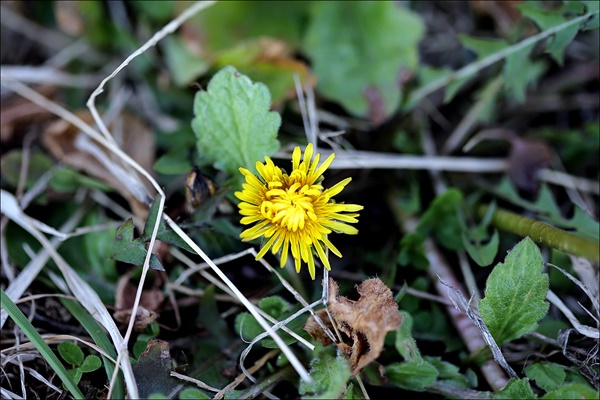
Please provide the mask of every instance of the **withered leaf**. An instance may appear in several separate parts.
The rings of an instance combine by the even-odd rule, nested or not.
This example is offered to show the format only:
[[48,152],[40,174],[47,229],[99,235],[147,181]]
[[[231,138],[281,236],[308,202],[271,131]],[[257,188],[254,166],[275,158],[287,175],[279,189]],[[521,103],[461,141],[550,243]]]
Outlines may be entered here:
[[[329,283],[329,290],[328,307],[334,323],[342,336],[342,341],[336,344],[349,361],[353,376],[357,375],[372,361],[378,358],[383,348],[384,340],[387,332],[398,329],[402,321],[397,305],[389,288],[378,278],[368,279],[356,287],[360,297],[357,302],[338,295],[339,288],[336,282],[330,278]],[[311,315],[304,328],[313,338],[324,345],[328,345],[332,342]],[[325,309],[321,309],[316,313],[329,329],[333,327]]]
[[[43,142],[53,156],[66,164],[86,173],[105,182],[127,199],[134,214],[142,220],[146,218],[148,211],[147,203],[152,200],[148,196],[153,196],[155,192],[151,185],[129,166],[122,163],[101,145],[78,130],[78,128],[63,120],[58,120],[48,126],[42,137]],[[154,139],[151,131],[138,119],[128,114],[122,114],[122,124],[128,128],[123,131],[123,135],[118,144],[122,150],[128,154],[141,166],[151,172],[154,159]],[[76,114],[87,123],[93,123],[91,114],[81,111]]]
[[[155,284],[152,288],[143,289],[136,315],[136,319],[134,323],[134,329],[137,331],[143,331],[149,325],[157,319],[159,315],[157,311],[159,311],[164,300],[164,295],[162,291]],[[135,299],[137,288],[131,281],[133,275],[129,273],[124,275],[120,278],[115,291],[115,305],[117,310],[113,315],[116,320],[122,323],[128,323],[131,317],[132,309]]]

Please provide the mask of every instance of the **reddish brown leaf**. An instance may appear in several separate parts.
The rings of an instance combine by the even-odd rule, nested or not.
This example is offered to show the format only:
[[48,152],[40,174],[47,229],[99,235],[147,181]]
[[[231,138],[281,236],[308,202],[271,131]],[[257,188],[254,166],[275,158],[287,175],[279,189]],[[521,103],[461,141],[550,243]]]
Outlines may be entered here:
[[[342,341],[336,344],[350,362],[353,377],[359,373],[371,362],[378,358],[383,348],[384,340],[387,332],[398,329],[402,320],[396,303],[389,288],[378,278],[373,278],[362,282],[357,288],[360,297],[356,302],[338,295],[339,288],[336,282],[331,279],[329,281],[329,292],[328,307],[337,328],[342,335]],[[316,340],[326,345],[331,343],[324,331],[317,325],[313,317],[310,317],[305,327],[306,331]],[[316,313],[331,329],[331,322],[327,317],[325,309]]]

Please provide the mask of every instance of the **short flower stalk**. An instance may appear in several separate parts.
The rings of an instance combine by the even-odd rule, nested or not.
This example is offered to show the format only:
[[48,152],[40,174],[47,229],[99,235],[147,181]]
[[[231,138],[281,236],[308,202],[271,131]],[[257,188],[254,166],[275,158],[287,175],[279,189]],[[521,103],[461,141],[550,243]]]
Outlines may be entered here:
[[290,252],[294,259],[296,272],[300,272],[302,262],[307,264],[311,278],[315,280],[315,253],[325,268],[331,269],[326,252],[327,249],[339,257],[343,256],[327,237],[331,233],[357,234],[359,230],[348,224],[357,222],[358,213],[364,206],[353,204],[336,203],[332,198],[341,192],[352,179],[347,178],[326,189],[321,185],[323,174],[331,164],[335,155],[330,155],[319,167],[320,153],[316,154],[313,160],[313,145],[308,143],[303,156],[299,147],[295,148],[292,157],[292,170],[290,175],[274,164],[270,157],[265,157],[265,162],[257,162],[256,167],[259,177],[243,167],[239,169],[246,179],[242,191],[234,194],[241,201],[238,206],[242,216],[241,223],[245,225],[255,224],[242,232],[240,236],[244,242],[263,237],[265,241],[257,255],[257,260],[263,257],[270,248],[273,254],[280,252],[280,266],[284,267]]

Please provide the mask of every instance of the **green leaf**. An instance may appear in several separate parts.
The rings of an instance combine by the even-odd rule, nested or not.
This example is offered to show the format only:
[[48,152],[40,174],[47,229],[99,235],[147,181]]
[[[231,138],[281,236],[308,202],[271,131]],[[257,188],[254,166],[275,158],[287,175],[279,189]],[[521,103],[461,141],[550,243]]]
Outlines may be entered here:
[[278,319],[284,314],[290,311],[292,308],[290,304],[282,298],[278,296],[271,296],[262,299],[259,303],[260,309],[264,311],[270,315],[274,318]]
[[[84,257],[86,261],[85,274],[91,271],[99,277],[104,278],[97,281],[103,280],[114,292],[113,283],[118,280],[118,274],[116,270],[114,261],[110,259],[111,250],[116,234],[117,228],[112,227],[110,228],[93,232],[89,232],[81,237],[78,257]],[[112,222],[99,212],[90,212],[84,219],[85,226],[97,226],[108,222]],[[96,291],[100,292],[97,288]]]
[[[488,38],[477,38],[459,34],[458,39],[462,42],[463,46],[472,51],[478,56],[474,62],[479,61],[506,48],[508,45],[506,41],[502,39]],[[444,103],[450,102],[466,82],[468,82],[474,75],[475,77],[477,71],[476,71],[459,79],[453,80],[447,87],[444,96]]]
[[540,251],[530,238],[526,237],[509,252],[504,263],[500,263],[494,267],[486,283],[485,296],[479,303],[479,309],[481,316],[492,334],[498,345],[518,338],[537,329],[538,321],[546,315],[549,305],[545,300],[548,289],[548,275],[542,272],[544,263]]
[[490,265],[493,261],[498,251],[499,243],[499,236],[498,231],[494,229],[492,236],[486,244],[479,243],[475,243],[471,240],[466,232],[463,232],[462,237],[464,247],[469,255],[478,265],[483,267]]
[[[12,186],[17,187],[20,177],[20,171],[23,158],[23,154],[21,150],[13,150],[3,155],[1,161],[1,172],[2,178]],[[31,188],[40,177],[46,172],[51,169],[55,162],[48,156],[38,151],[34,151],[29,155],[29,159],[26,185],[25,183],[25,188]]]
[[505,399],[509,400],[516,399],[536,399],[537,397],[533,392],[530,386],[528,379],[514,379],[510,379],[505,388],[500,391],[493,394],[493,399]]
[[311,17],[304,42],[306,49],[312,61],[315,74],[319,77],[318,88],[323,95],[339,102],[351,113],[365,117],[374,105],[370,104],[366,94],[369,90],[377,100],[370,100],[382,109],[377,111],[387,117],[398,108],[401,96],[401,88],[398,82],[399,76],[403,70],[414,71],[418,64],[418,44],[424,32],[423,24],[419,16],[393,2],[313,2]]
[[174,82],[178,86],[183,86],[188,84],[203,74],[207,72],[210,66],[209,63],[197,55],[193,54],[191,50],[187,48],[183,40],[179,36],[171,35],[164,38],[161,42],[161,47],[164,53],[164,57]]
[[[191,248],[181,237],[171,230],[166,227],[165,221],[161,219],[156,238],[166,243],[174,245],[184,249],[189,252],[194,252]],[[159,213],[160,201],[159,197],[157,196],[151,205],[144,227],[143,234],[138,240],[141,242],[148,242],[150,239]]]
[[555,399],[559,400],[568,399],[598,399],[598,391],[588,385],[581,384],[577,383],[572,383],[570,384],[566,384],[542,397],[543,400],[550,399]]
[[459,367],[456,366],[448,362],[442,361],[441,357],[437,357],[425,356],[424,360],[428,362],[436,368],[438,372],[438,376],[437,381],[444,381],[463,388],[469,387],[469,381],[467,377],[460,373]]
[[[117,230],[111,254],[111,258],[115,260],[140,266],[144,264],[145,257],[148,250],[145,247],[145,241],[137,239],[133,240],[133,233],[134,229],[133,220],[130,218],[120,227]],[[152,254],[150,260],[150,267],[157,270],[164,271],[163,267],[155,254]]]
[[461,191],[455,188],[451,188],[436,197],[421,218],[417,230],[424,236],[432,234],[439,243],[448,249],[453,251],[462,250],[463,246],[461,236],[462,227],[458,215],[458,211],[463,203],[463,196]]
[[[567,21],[567,19],[563,16],[564,10],[561,8],[555,10],[549,11],[540,10],[527,4],[521,4],[516,6],[523,15],[531,19],[543,30],[547,30],[555,27]],[[580,27],[580,24],[574,24],[559,31],[553,36],[548,39],[546,51],[562,66],[564,57],[564,51],[566,47],[575,37]]]
[[573,217],[570,219],[563,217],[560,210],[557,205],[550,190],[546,184],[541,185],[537,200],[534,202],[522,199],[517,190],[508,177],[504,177],[498,185],[492,190],[495,194],[508,200],[514,204],[532,211],[539,213],[539,218],[563,229],[574,229],[572,233],[585,239],[592,240],[598,240],[600,237],[600,227],[598,223],[591,218],[582,210],[576,205]]
[[82,350],[76,345],[70,342],[63,342],[58,345],[57,349],[62,358],[69,364],[75,366],[80,366],[84,359],[84,355]]
[[424,253],[424,242],[425,238],[417,230],[404,235],[400,242],[400,251],[397,260],[398,264],[402,266],[407,266],[409,265],[419,270],[425,270],[430,265]]
[[222,347],[226,347],[230,343],[232,338],[230,337],[228,328],[225,320],[221,318],[217,306],[217,302],[215,299],[215,285],[210,285],[205,291],[200,303],[199,319],[215,339]]
[[338,398],[339,394],[346,388],[346,383],[350,376],[350,369],[348,362],[342,354],[338,351],[335,357],[329,352],[320,355],[312,361],[311,366],[310,374],[313,379],[313,383],[308,383],[304,381],[300,382],[299,391],[303,399],[333,399]]
[[529,69],[530,65],[529,55],[535,43],[529,44],[531,45],[526,46],[507,57],[504,67],[504,75],[505,89],[512,98],[513,96],[517,103],[523,103],[525,100],[525,95],[528,82],[527,70]]
[[[83,373],[79,368],[73,368],[75,369],[68,370],[67,373],[68,373],[75,384],[79,384],[80,381],[82,377]],[[64,384],[63,382],[63,387],[66,388],[65,382]]]
[[554,363],[543,362],[541,363],[537,363],[530,365],[525,368],[525,373],[527,377],[535,381],[539,387],[548,392],[556,389],[562,385],[566,377],[566,373],[563,367]]
[[[242,312],[235,318],[235,330],[244,340],[249,341],[253,339],[265,331],[252,315],[246,312]],[[281,320],[286,318],[292,310],[291,305],[281,298],[277,296],[273,296],[262,299],[258,305],[264,311],[276,319]],[[306,336],[307,334],[302,328],[305,322],[305,318],[297,318],[286,326],[300,335]],[[282,331],[278,332],[283,340],[288,345],[294,343],[297,339]],[[260,341],[264,347],[271,348],[278,348],[278,346],[271,338],[264,338]]]
[[[103,349],[111,357],[116,360],[117,357],[115,349],[111,341],[105,332],[95,319],[77,302],[68,299],[60,298],[60,302],[64,305],[93,339],[95,343]],[[120,371],[115,383],[113,393],[113,398],[124,398],[124,384],[122,371]],[[108,380],[112,379],[114,368],[114,363],[107,358],[102,356],[104,363],[106,374]]]
[[154,339],[149,342],[145,351],[141,354],[137,364],[133,367],[133,372],[136,379],[140,398],[147,398],[152,394],[159,394],[165,396],[170,393],[178,387],[181,382],[170,375],[172,367],[172,362],[169,350],[169,343],[164,341]]
[[206,91],[199,91],[196,95],[194,103],[194,117],[192,127],[196,135],[198,151],[213,163],[214,167],[235,176],[239,175],[238,168],[242,166],[254,172],[256,161],[263,161],[265,156],[270,156],[279,149],[279,142],[276,138],[281,121],[279,114],[270,111],[271,97],[266,86],[261,83],[254,83],[247,77],[241,74],[234,68],[230,66],[223,69],[213,76]]
[[212,398],[201,391],[197,389],[191,388],[187,388],[182,391],[179,396],[179,400],[209,400]]
[[435,382],[438,376],[438,372],[436,368],[429,363],[424,361],[409,361],[411,362],[394,363],[385,367],[386,375],[391,383],[403,389],[414,391],[423,391]]
[[403,310],[399,311],[402,318],[402,323],[396,332],[395,347],[402,357],[407,361],[421,361],[422,359],[421,355],[415,340],[412,335],[413,319],[411,314]]
[[64,167],[56,169],[50,180],[49,185],[52,189],[58,192],[74,192],[82,187],[86,187],[107,192],[113,190],[110,186],[98,180],[86,176],[68,167]]
[[302,32],[306,23],[308,2],[272,1],[222,1],[215,7],[210,7],[189,20],[189,24],[193,26],[202,42],[203,50],[210,56],[235,46],[241,41],[249,38],[264,37],[278,38],[294,45],[299,44]]
[[93,372],[94,371],[98,370],[101,366],[102,365],[101,361],[99,357],[94,355],[88,355],[84,360],[84,361],[79,368],[83,373]]
[[591,13],[595,13],[592,19],[588,20],[584,26],[584,30],[589,30],[597,28],[600,26],[600,17],[599,13],[600,7],[600,3],[596,0],[582,0],[581,3],[585,5],[586,12]]
[[189,160],[189,154],[190,146],[185,144],[183,145],[174,147],[162,156],[154,163],[153,168],[156,172],[166,175],[175,175],[187,173],[193,168]]
[[[268,87],[272,97],[273,103],[278,104],[287,97],[296,97],[294,75],[297,75],[301,82],[309,82],[313,80],[308,67],[305,63],[286,54],[287,43],[276,39],[260,37],[245,40],[231,48],[220,52],[215,58],[214,63],[217,68],[233,65],[241,72],[255,81],[263,82]],[[282,48],[281,54],[269,54],[272,49],[278,46]]]

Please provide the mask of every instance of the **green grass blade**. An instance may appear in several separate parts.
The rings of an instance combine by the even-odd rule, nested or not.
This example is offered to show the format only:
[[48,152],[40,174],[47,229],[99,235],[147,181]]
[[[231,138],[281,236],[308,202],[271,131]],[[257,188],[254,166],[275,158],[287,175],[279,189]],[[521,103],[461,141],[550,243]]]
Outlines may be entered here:
[[[92,316],[77,302],[67,299],[61,298],[60,301],[79,322],[92,338],[96,344],[107,352],[113,359],[117,359],[117,354],[110,340],[104,331]],[[125,398],[123,378],[122,373],[119,373],[119,376],[114,386],[112,396],[113,399],[120,399]],[[104,366],[109,380],[111,379],[115,367],[112,361],[102,356]]]
[[34,345],[51,367],[57,374],[71,394],[77,399],[83,399],[85,398],[72,379],[65,368],[60,361],[33,326],[27,319],[10,298],[6,295],[4,291],[0,289],[1,300],[1,304],[8,314]]

